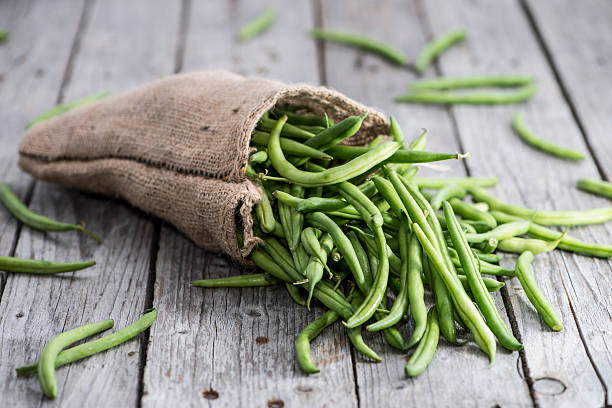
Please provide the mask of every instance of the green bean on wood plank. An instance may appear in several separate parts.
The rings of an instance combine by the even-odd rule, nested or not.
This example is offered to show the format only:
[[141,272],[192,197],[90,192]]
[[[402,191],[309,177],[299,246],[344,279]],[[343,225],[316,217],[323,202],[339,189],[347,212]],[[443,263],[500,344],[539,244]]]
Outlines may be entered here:
[[600,196],[605,197],[612,199],[612,183],[606,181],[600,180],[595,180],[583,178],[577,181],[577,187],[581,190],[595,194]]
[[451,77],[438,77],[431,79],[427,79],[411,82],[409,87],[414,90],[434,90],[455,89],[481,87],[515,87],[528,85],[535,82],[533,77],[513,75],[494,75],[490,76]]
[[53,262],[40,260],[24,259],[4,256],[0,256],[0,271],[19,273],[24,273],[40,275],[44,275],[78,271],[95,265],[96,261],[66,262]]
[[535,82],[509,91],[491,91],[487,92],[483,91],[459,92],[455,91],[427,91],[429,90],[418,91],[396,97],[394,102],[403,103],[444,104],[490,105],[514,104],[523,102],[531,98],[537,90]]
[[465,40],[467,37],[467,32],[463,29],[456,30],[444,33],[427,44],[423,50],[419,54],[415,63],[415,69],[419,74],[423,74],[427,67],[430,65],[431,61],[451,46]]
[[261,33],[267,29],[277,20],[278,14],[276,10],[268,5],[261,14],[241,28],[237,36],[238,40],[242,42],[246,41],[252,38]]

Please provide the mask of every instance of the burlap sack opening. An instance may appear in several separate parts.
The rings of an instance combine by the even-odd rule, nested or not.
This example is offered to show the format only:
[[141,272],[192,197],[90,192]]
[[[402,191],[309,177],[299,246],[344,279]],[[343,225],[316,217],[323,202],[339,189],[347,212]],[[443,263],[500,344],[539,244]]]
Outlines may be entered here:
[[[327,113],[336,122],[350,115],[369,113],[359,133],[345,142],[352,144],[364,144],[380,134],[388,134],[388,124],[380,113],[355,102],[333,90],[301,84],[289,85],[266,79],[250,79],[226,72],[198,72],[167,77],[132,90],[74,110],[36,125],[27,131],[19,146],[19,166],[39,179],[127,200],[131,204],[174,225],[200,246],[210,251],[223,252],[242,263],[258,240],[253,236],[251,210],[260,199],[259,187],[244,177],[244,168],[248,158],[250,137],[261,115],[275,106],[300,106],[315,114]],[[236,214],[240,215],[244,238],[243,247],[239,247],[236,237]]]

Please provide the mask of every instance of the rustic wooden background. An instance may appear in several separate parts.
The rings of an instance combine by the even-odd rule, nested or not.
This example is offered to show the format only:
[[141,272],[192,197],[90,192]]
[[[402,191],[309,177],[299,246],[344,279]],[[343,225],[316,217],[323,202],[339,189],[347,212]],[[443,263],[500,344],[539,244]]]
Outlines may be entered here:
[[[0,274],[0,406],[130,407],[223,406],[292,407],[302,406],[553,407],[601,407],[612,403],[608,390],[612,380],[611,262],[560,252],[539,256],[534,266],[540,284],[565,321],[565,331],[553,334],[536,315],[517,282],[512,281],[496,296],[500,306],[525,346],[521,353],[500,352],[492,369],[474,345],[458,348],[441,341],[433,363],[418,379],[404,378],[404,354],[390,349],[378,335],[365,338],[385,360],[379,364],[368,363],[352,352],[340,323],[327,330],[313,344],[314,359],[323,371],[307,378],[297,367],[293,350],[296,333],[322,312],[297,308],[279,288],[198,290],[188,284],[195,279],[240,273],[240,267],[196,247],[173,228],[119,201],[83,194],[33,180],[16,167],[16,146],[27,121],[53,105],[106,89],[116,93],[168,74],[204,69],[227,69],[246,75],[328,85],[359,101],[396,115],[408,135],[414,136],[422,126],[430,130],[430,149],[470,151],[473,158],[456,164],[449,173],[500,177],[495,193],[509,201],[542,208],[590,208],[611,203],[574,189],[577,177],[612,178],[612,3],[608,0],[460,0],[310,1],[96,0],[0,0],[0,26],[11,31],[11,39],[0,47],[0,174],[34,210],[68,222],[87,221],[90,228],[105,238],[101,246],[81,234],[44,234],[21,226],[0,208],[0,255],[66,261],[95,258],[96,268],[55,278]],[[448,51],[427,76],[485,73],[522,73],[537,77],[539,93],[525,105],[501,107],[430,107],[394,104],[391,99],[416,78],[410,70],[389,65],[378,57],[333,44],[318,45],[304,34],[313,26],[352,30],[387,41],[414,57],[428,39],[452,28],[466,27],[470,40]],[[159,309],[159,318],[150,331],[124,345],[58,370],[59,396],[54,402],[43,398],[36,377],[15,378],[14,367],[34,360],[45,342],[60,331],[111,316],[119,329],[132,322],[151,304]],[[535,131],[564,144],[587,152],[587,159],[577,164],[550,158],[524,145],[510,130],[510,117],[520,109]],[[236,30],[271,2],[279,9],[281,19],[266,33],[243,45],[235,41]],[[612,243],[612,225],[572,229],[572,233],[588,241]]]

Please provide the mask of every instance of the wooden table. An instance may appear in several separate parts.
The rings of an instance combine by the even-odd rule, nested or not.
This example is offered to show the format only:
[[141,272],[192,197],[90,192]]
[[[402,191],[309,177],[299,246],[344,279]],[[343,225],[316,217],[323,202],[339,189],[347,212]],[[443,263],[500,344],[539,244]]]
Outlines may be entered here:
[[[74,222],[86,220],[90,228],[105,238],[102,246],[79,234],[45,234],[22,227],[5,211],[0,209],[0,254],[63,261],[96,258],[96,268],[59,278],[0,274],[0,406],[126,407],[223,406],[291,407],[306,406],[600,407],[612,403],[611,303],[612,262],[561,252],[539,256],[534,266],[539,284],[562,316],[566,330],[553,334],[539,319],[515,280],[495,296],[499,306],[526,348],[520,353],[499,352],[493,368],[473,344],[458,348],[441,340],[435,359],[421,377],[406,379],[403,370],[406,355],[390,349],[378,335],[365,338],[385,360],[380,364],[369,363],[352,352],[341,324],[336,324],[313,342],[314,359],[323,372],[307,378],[298,368],[293,351],[295,335],[323,311],[296,307],[281,288],[200,290],[190,287],[191,280],[241,273],[241,267],[198,248],[170,226],[120,202],[34,181],[16,167],[16,147],[27,121],[53,105],[106,89],[116,93],[168,74],[205,69],[226,69],[247,75],[328,85],[355,99],[395,115],[411,138],[424,126],[430,131],[430,150],[469,151],[473,158],[456,164],[445,175],[497,176],[501,180],[493,192],[508,201],[545,209],[586,209],[611,203],[575,189],[578,177],[612,178],[612,2],[604,0],[498,0],[274,1],[60,0],[52,1],[8,0],[0,2],[0,26],[11,31],[11,39],[0,48],[0,174],[34,210],[58,219]],[[417,77],[408,69],[392,66],[377,57],[337,45],[318,45],[305,35],[313,25],[356,31],[392,43],[414,58],[427,40],[452,28],[466,27],[470,40],[448,51],[426,76],[486,73],[520,73],[537,77],[538,94],[526,104],[502,107],[435,107],[393,104],[392,99]],[[34,360],[45,342],[61,331],[112,316],[118,329],[130,323],[152,304],[160,311],[152,330],[124,345],[58,370],[59,396],[54,402],[43,398],[36,377],[16,378],[14,367]],[[577,164],[551,158],[524,145],[510,129],[511,116],[520,110],[537,133],[587,153],[587,159]],[[242,45],[235,41],[236,30],[269,3],[275,3],[282,19],[263,35]],[[611,224],[571,229],[573,234],[588,241],[612,243]]]

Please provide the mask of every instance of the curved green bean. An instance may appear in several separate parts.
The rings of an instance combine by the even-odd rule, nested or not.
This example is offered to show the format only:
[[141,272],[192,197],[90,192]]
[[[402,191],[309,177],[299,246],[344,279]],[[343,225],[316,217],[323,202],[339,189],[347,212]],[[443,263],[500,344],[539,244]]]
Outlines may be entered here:
[[414,90],[432,90],[455,89],[481,87],[514,87],[528,85],[536,81],[533,77],[523,76],[501,75],[493,75],[491,76],[450,77],[439,77],[412,82],[409,87]]
[[535,223],[547,226],[557,225],[568,226],[597,224],[606,222],[612,219],[612,206],[592,209],[588,210],[566,211],[535,210],[519,206],[506,203],[490,194],[484,190],[479,188],[472,188],[468,191],[476,200],[485,202],[490,206],[491,210],[495,210],[530,220]]
[[521,253],[527,251],[537,254],[553,251],[558,245],[566,234],[568,230],[567,228],[555,241],[545,241],[538,239],[527,239],[514,237],[499,241],[497,249],[504,252]]
[[456,184],[448,184],[440,189],[434,194],[430,200],[431,207],[435,210],[440,209],[443,201],[446,201],[456,197],[460,198],[464,198],[467,193],[466,189]]
[[451,198],[449,202],[455,212],[463,218],[469,220],[477,221],[482,222],[486,225],[491,228],[495,228],[497,226],[497,222],[495,218],[489,213],[481,210],[475,206],[455,198]]
[[191,283],[193,286],[207,288],[231,287],[234,288],[250,287],[273,286],[277,285],[280,283],[277,279],[262,273],[256,274],[249,274],[233,276],[221,278],[198,280]]
[[467,37],[467,33],[463,28],[445,33],[434,39],[426,45],[424,49],[420,52],[415,63],[415,69],[419,74],[423,74],[426,69],[430,64],[432,60],[436,58],[440,54],[453,45],[459,42],[464,41]]
[[416,376],[423,372],[433,358],[439,339],[439,331],[440,331],[436,306],[433,306],[427,314],[426,328],[420,341],[414,353],[413,353],[405,367],[405,371],[408,376]]
[[295,346],[297,359],[301,369],[307,374],[313,374],[321,371],[314,365],[310,352],[310,342],[322,332],[326,328],[335,322],[339,317],[338,313],[332,310],[330,310],[310,324],[300,332],[296,339]]
[[596,180],[583,178],[578,180],[577,185],[578,188],[584,191],[612,199],[612,183],[606,181],[600,180]]
[[[85,358],[109,349],[121,344],[135,337],[150,327],[157,317],[157,310],[153,308],[144,313],[142,317],[130,325],[116,332],[99,339],[80,344],[71,348],[62,350],[57,357],[55,361],[55,367],[56,369],[62,366]],[[21,377],[31,374],[36,373],[38,368],[38,362],[16,368],[17,375]],[[95,333],[106,330],[105,327]],[[104,322],[107,326],[109,321],[113,320],[108,320]],[[113,327],[111,324],[108,328]]]
[[111,318],[103,321],[87,324],[67,331],[58,335],[47,343],[41,352],[37,369],[40,384],[44,394],[50,398],[56,398],[58,390],[55,374],[55,369],[57,357],[64,348],[71,344],[84,338],[108,329],[114,326],[114,322]]
[[[332,156],[324,152],[303,143],[298,142],[292,139],[281,137],[280,140],[281,149],[288,154],[301,157],[306,157],[325,160],[332,159]],[[268,146],[270,135],[266,132],[255,130],[252,135],[251,142],[256,145],[263,146]]]
[[[370,348],[364,341],[362,337],[362,325],[351,327],[346,328],[349,339],[354,348],[360,353],[372,359],[377,362],[383,361],[382,360],[375,351]],[[351,303],[356,309],[359,305],[359,304],[363,302],[363,298],[359,295],[355,295]]]
[[526,123],[522,114],[518,113],[513,117],[513,127],[516,132],[523,141],[533,147],[544,152],[557,157],[573,160],[584,160],[584,154],[578,151],[571,149],[558,146],[539,137],[528,128]]
[[359,35],[347,32],[333,31],[318,28],[311,30],[310,35],[312,38],[322,40],[331,41],[361,48],[373,53],[375,53],[398,65],[404,65],[407,60],[407,56],[402,52],[387,44]]
[[261,33],[267,29],[274,23],[278,16],[277,12],[273,7],[267,6],[261,14],[241,28],[237,36],[238,40],[242,42],[246,41],[252,38]]
[[410,94],[406,94],[395,98],[394,101],[400,103],[448,104],[462,104],[483,105],[510,104],[524,102],[533,96],[538,88],[534,83],[521,87],[511,92],[477,92],[479,91],[469,92],[439,91],[421,91]]
[[84,269],[92,266],[97,263],[94,261],[86,261],[65,263],[59,262],[52,262],[39,260],[25,259],[10,257],[0,256],[0,270],[8,272],[21,273],[39,274],[39,275],[60,273],[65,272],[71,272]]
[[72,224],[57,221],[36,213],[29,209],[18,197],[7,183],[0,183],[0,199],[11,213],[24,224],[32,228],[42,231],[79,231],[88,235],[100,243],[101,239],[91,232],[85,229],[83,225]]
[[563,328],[563,324],[561,320],[558,316],[553,307],[539,288],[530,268],[530,265],[535,255],[529,251],[525,251],[520,255],[516,264],[516,275],[520,282],[529,300],[536,309],[538,313],[552,330],[560,332]]
[[360,129],[364,119],[367,117],[367,112],[360,116],[351,116],[346,118],[340,122],[324,130],[312,138],[306,141],[305,145],[315,148],[321,148],[325,150],[337,144],[343,140],[356,134]]
[[521,220],[502,224],[486,232],[473,234],[474,233],[467,234],[465,235],[467,242],[476,243],[486,242],[492,238],[499,240],[503,240],[525,234],[529,231],[531,221]]

